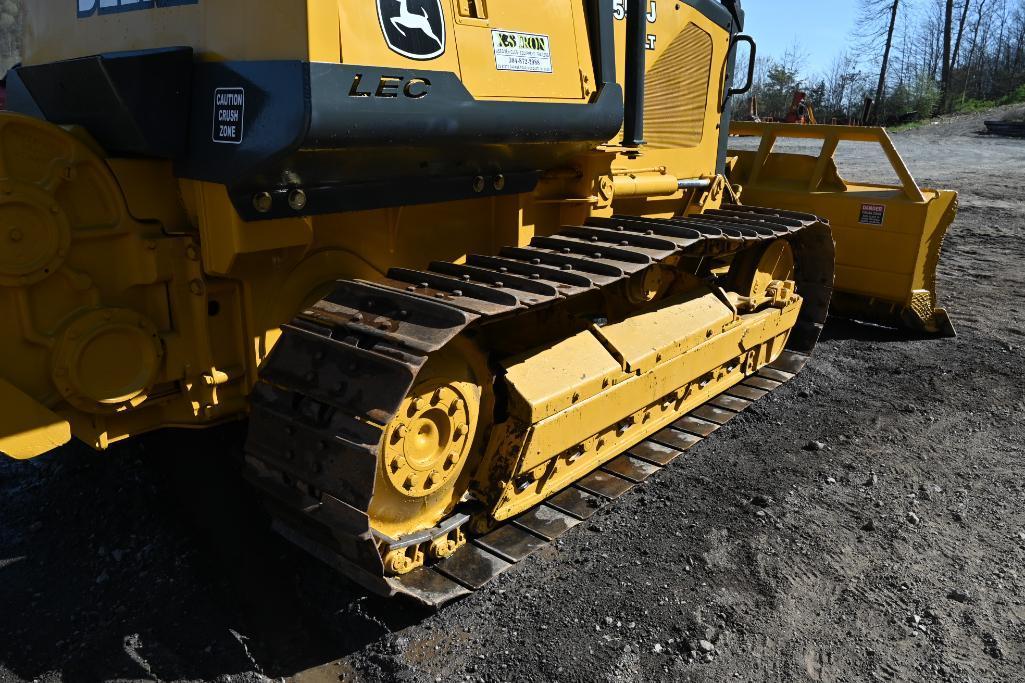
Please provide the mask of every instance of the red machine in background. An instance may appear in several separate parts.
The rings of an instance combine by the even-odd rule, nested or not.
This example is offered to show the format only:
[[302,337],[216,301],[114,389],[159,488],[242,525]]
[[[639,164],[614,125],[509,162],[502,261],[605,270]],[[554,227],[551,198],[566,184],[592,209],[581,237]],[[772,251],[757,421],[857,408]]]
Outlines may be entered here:
[[[798,90],[794,93],[791,105],[787,115],[780,122],[785,123],[807,125],[817,125],[814,108],[806,92]],[[775,122],[774,118],[770,117],[762,118],[759,112],[757,96],[751,96],[750,101],[749,120],[756,122]]]
[[794,123],[804,125],[817,125],[817,121],[815,116],[814,107],[806,93],[802,91],[795,91],[789,112],[784,120],[785,123]]

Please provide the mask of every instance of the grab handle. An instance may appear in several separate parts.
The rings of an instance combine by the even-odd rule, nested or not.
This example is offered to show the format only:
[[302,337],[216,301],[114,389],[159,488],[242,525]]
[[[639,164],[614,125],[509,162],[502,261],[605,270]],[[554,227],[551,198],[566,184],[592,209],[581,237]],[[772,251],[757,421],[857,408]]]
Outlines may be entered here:
[[753,86],[755,74],[757,49],[757,45],[754,39],[750,35],[744,34],[737,34],[732,38],[731,52],[736,49],[738,44],[742,42],[749,43],[750,49],[748,71],[746,85],[742,88],[730,88],[727,92],[727,98],[731,97],[735,95],[743,95],[749,92]]

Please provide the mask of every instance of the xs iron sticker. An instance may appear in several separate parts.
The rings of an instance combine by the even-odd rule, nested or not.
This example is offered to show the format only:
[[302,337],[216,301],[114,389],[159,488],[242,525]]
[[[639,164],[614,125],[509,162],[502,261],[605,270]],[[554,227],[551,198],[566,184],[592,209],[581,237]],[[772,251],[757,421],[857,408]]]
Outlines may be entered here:
[[498,30],[492,32],[496,65],[499,70],[511,71],[545,73],[552,73],[553,70],[549,36]]

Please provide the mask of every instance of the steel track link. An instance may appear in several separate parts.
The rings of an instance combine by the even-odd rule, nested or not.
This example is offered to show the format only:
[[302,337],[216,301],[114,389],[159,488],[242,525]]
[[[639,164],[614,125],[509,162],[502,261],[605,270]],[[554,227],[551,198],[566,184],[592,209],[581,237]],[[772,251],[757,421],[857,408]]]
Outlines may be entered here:
[[[388,596],[403,594],[435,608],[478,589],[509,568],[651,476],[802,369],[826,321],[833,282],[834,248],[829,225],[808,214],[730,205],[698,216],[669,220],[617,216],[566,229],[551,237],[536,238],[527,248],[504,248],[497,257],[471,256],[465,265],[435,262],[425,271],[393,269],[384,283],[341,281],[333,292],[283,328],[283,336],[264,365],[254,394],[246,449],[247,477],[265,496],[278,533],[372,591]],[[717,257],[779,239],[790,241],[797,264],[797,290],[805,301],[784,357],[739,384],[522,515],[464,546],[452,557],[402,577],[386,577],[380,547],[398,548],[426,541],[468,521],[466,514],[455,514],[438,528],[398,542],[374,534],[368,515],[383,434],[427,360],[464,331],[547,306],[560,305],[582,294],[611,286],[675,257]]]

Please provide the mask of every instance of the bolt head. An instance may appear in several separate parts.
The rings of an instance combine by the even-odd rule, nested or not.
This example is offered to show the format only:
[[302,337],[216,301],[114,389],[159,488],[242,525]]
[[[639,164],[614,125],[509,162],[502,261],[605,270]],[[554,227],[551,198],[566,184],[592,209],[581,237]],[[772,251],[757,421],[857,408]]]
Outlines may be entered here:
[[253,207],[260,213],[267,213],[273,208],[273,196],[268,192],[259,192],[253,196]]
[[289,195],[288,201],[291,209],[298,212],[304,210],[307,205],[307,196],[304,190],[300,189],[295,189]]

